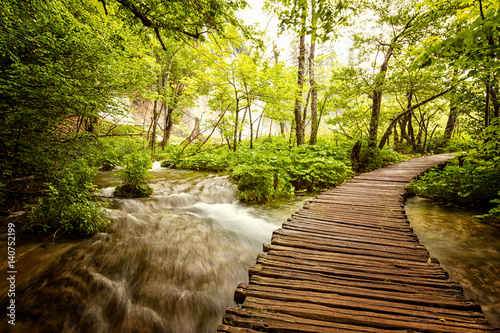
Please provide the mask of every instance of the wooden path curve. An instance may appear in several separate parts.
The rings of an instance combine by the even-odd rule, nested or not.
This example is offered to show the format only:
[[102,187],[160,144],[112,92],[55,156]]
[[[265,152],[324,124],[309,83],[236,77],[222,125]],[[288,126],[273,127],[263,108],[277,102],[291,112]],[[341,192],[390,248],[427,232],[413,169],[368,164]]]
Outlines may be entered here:
[[259,254],[256,263],[249,270],[250,283],[237,285],[235,300],[242,308],[228,307],[217,332],[233,333],[240,332],[298,332],[302,333],[357,332],[373,333],[392,332],[439,332],[462,333],[499,331],[489,325],[477,303],[464,297],[461,286],[451,281],[436,259],[432,258],[413,232],[405,214],[403,196],[409,181],[434,166],[448,160],[452,154],[444,154],[410,160],[358,176],[334,189],[322,193],[297,212],[273,233],[272,242],[264,245],[265,254]]

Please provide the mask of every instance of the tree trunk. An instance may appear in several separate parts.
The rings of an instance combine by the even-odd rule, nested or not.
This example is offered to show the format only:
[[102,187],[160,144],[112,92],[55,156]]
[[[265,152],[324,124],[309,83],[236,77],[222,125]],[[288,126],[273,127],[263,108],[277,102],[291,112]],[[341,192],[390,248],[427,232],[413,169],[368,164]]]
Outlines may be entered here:
[[491,89],[491,98],[493,105],[494,109],[494,113],[493,114],[494,118],[499,118],[500,104],[500,102],[498,96],[497,90],[496,88],[492,86]]
[[393,130],[394,142],[395,144],[399,143],[399,137],[398,132],[396,126],[394,126]]
[[236,99],[235,118],[234,131],[233,150],[235,152],[237,151],[238,135],[239,114],[239,101],[237,97]]
[[303,7],[301,15],[302,24],[301,28],[302,30],[299,37],[299,45],[298,68],[298,74],[297,83],[298,89],[296,98],[294,111],[296,132],[297,145],[301,145],[305,143],[305,139],[304,126],[302,118],[302,95],[304,82],[305,68],[305,27],[307,15],[306,9]]
[[[385,55],[384,60],[381,66],[378,74],[375,80],[374,89],[372,99],[373,97],[372,109],[369,127],[369,147],[375,147],[377,143],[378,129],[383,93],[383,87],[385,83],[386,74],[389,61],[392,55],[397,42],[402,37],[403,37],[411,26],[413,21],[420,15],[416,14],[410,18],[401,32],[392,38],[388,51]],[[385,138],[384,142],[378,146],[383,145],[388,140]]]
[[446,142],[450,141],[454,130],[455,128],[457,117],[456,107],[454,106],[450,108],[450,112],[445,129],[444,133],[444,137]]
[[158,106],[158,101],[156,100],[154,101],[153,110],[152,123],[150,129],[151,127],[150,145],[152,150],[153,156],[154,154],[154,147],[156,143],[156,132],[158,116],[157,108]]
[[392,131],[393,127],[404,117],[415,109],[449,92],[452,88],[449,88],[420,102],[416,104],[411,106],[411,108],[406,110],[394,118],[389,125],[387,129],[382,137],[380,142],[379,144],[379,148],[382,149],[386,142],[388,137]]
[[247,108],[245,108],[244,114],[241,120],[242,126],[239,132],[239,136],[238,140],[240,144],[242,140],[242,133],[244,129],[243,126],[244,128],[244,123],[246,118],[247,112]]
[[194,139],[199,136],[201,132],[200,129],[200,119],[197,117],[195,117],[195,124],[193,129],[189,137],[188,138],[189,142],[190,141],[196,140]]
[[485,107],[484,120],[485,128],[489,126],[490,124],[490,110],[491,90],[491,82],[489,78],[488,77],[486,84],[486,103]]
[[165,112],[165,119],[164,136],[163,141],[164,139],[164,143],[169,141],[171,134],[173,126],[173,122],[172,117],[173,114],[177,108],[179,97],[177,91],[174,91],[174,94],[171,107],[168,107],[166,111]]
[[319,120],[317,112],[318,107],[317,98],[317,94],[315,78],[315,67],[314,63],[315,55],[316,31],[317,19],[315,13],[315,0],[311,0],[311,18],[312,22],[311,27],[312,31],[311,36],[311,40],[309,60],[309,73],[311,89],[311,133],[309,143],[311,145],[315,145],[317,142],[317,138],[319,126]]
[[372,98],[373,98],[372,109],[369,127],[369,147],[375,147],[377,143],[378,128],[381,109],[382,100],[383,92],[383,86],[385,82],[385,78],[388,66],[388,64],[393,52],[392,45],[387,52],[385,56],[379,72],[375,80],[375,86]]

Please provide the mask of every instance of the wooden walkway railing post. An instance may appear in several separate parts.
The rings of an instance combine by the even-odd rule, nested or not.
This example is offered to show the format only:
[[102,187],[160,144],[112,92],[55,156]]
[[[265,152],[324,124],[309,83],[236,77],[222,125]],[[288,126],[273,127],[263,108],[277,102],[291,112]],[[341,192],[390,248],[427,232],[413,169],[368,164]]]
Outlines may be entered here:
[[432,258],[413,232],[405,214],[403,196],[410,181],[433,166],[447,161],[452,154],[445,154],[414,159],[357,176],[334,189],[322,193],[296,213],[273,233],[271,244],[264,244],[264,253],[257,256],[257,263],[249,269],[249,283],[237,285],[234,301],[242,307],[227,309],[217,332],[296,332],[300,333],[361,332],[370,333],[393,332],[439,332],[462,333],[499,331],[490,326],[484,317],[478,304],[464,296],[460,285],[451,281],[436,259]]

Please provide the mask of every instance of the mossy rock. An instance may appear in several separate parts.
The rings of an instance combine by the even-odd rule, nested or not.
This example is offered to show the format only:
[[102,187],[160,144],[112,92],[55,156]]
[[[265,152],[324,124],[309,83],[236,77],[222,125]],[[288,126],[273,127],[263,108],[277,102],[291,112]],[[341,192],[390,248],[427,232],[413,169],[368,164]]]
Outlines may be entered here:
[[153,189],[149,186],[144,184],[133,187],[135,186],[126,185],[118,186],[116,187],[113,195],[116,197],[131,198],[137,198],[146,197],[150,196],[153,192]]

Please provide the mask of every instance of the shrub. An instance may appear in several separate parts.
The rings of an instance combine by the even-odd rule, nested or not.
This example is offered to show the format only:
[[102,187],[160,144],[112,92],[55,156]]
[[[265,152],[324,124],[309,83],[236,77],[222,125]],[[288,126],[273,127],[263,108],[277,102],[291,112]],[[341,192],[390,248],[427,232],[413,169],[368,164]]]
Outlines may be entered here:
[[352,172],[348,164],[348,150],[344,147],[339,147],[329,142],[323,141],[315,146],[303,145],[296,147],[291,147],[287,139],[278,137],[255,140],[254,147],[250,149],[249,142],[245,141],[240,144],[239,149],[236,153],[224,148],[212,150],[180,159],[173,166],[178,168],[213,171],[229,171],[233,179],[237,181],[241,200],[251,202],[266,202],[273,199],[292,195],[294,190],[318,191],[330,188],[339,184],[352,176]]
[[106,171],[112,170],[117,166],[126,163],[126,157],[136,151],[140,150],[142,147],[142,143],[138,140],[133,138],[125,137],[111,137],[109,138],[103,138],[99,139],[97,165],[101,166],[101,170]]
[[46,184],[45,197],[38,199],[38,204],[32,205],[27,205],[28,215],[27,221],[23,229],[32,232],[41,232],[56,231],[60,230],[64,233],[69,234],[81,234],[88,235],[105,230],[111,221],[102,217],[103,204],[96,201],[93,194],[98,189],[91,183],[96,174],[97,170],[86,165],[83,159],[69,164],[64,168],[49,175],[50,182]]
[[332,159],[327,159],[323,157],[304,158],[300,158],[300,156],[295,156],[294,161],[289,167],[288,171],[291,177],[291,182],[296,190],[318,191],[331,188],[351,178],[353,174],[352,170],[342,162]]
[[126,159],[127,163],[125,167],[118,172],[123,182],[121,186],[119,186],[115,189],[114,196],[121,197],[144,197],[152,194],[152,190],[146,183],[146,179],[151,176],[148,170],[152,167],[152,162],[151,157],[147,151],[137,151],[136,152],[129,154]]
[[[466,153],[460,154],[453,159],[449,161],[445,167],[431,169],[430,171],[418,179],[409,184],[409,188],[412,193],[438,201],[466,207],[485,208],[491,208],[493,204],[498,202],[500,187],[500,125],[496,123],[484,131],[482,137],[483,143],[479,145],[477,149],[470,150]],[[483,217],[492,217],[497,213],[497,208],[492,208],[494,209]]]
[[176,161],[172,161],[171,167],[182,169],[191,170],[200,170],[217,172],[224,171],[230,166],[230,161],[233,157],[231,152],[225,149],[217,149],[219,150],[214,150],[200,153],[180,159]]
[[385,166],[401,162],[409,158],[409,157],[400,154],[387,148],[380,149],[377,147],[370,147],[367,140],[359,141],[355,143],[352,149],[351,157],[352,169],[356,172],[360,173],[367,172],[378,169]]
[[293,188],[289,181],[289,177],[285,171],[269,165],[240,165],[235,168],[231,175],[238,183],[238,187],[240,199],[243,201],[254,203],[261,202],[266,202],[272,199],[280,197],[284,197],[293,195]]

